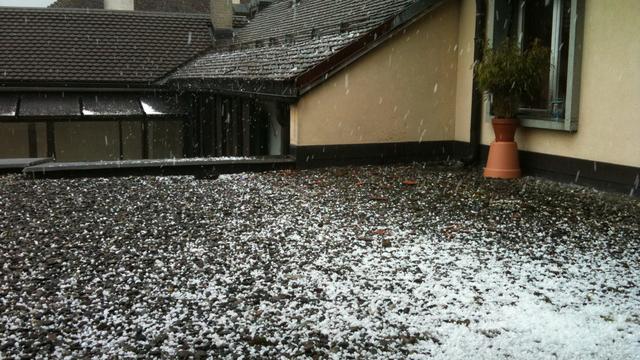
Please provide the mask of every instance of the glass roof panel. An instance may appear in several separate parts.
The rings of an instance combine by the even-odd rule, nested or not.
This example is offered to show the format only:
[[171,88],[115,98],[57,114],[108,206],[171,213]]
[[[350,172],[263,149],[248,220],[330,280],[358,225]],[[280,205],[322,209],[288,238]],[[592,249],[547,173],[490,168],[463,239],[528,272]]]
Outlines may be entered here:
[[149,116],[170,115],[187,115],[186,105],[176,96],[164,95],[157,96],[143,96],[140,101],[145,114]]
[[12,117],[16,115],[18,99],[17,96],[0,95],[0,117]]
[[82,114],[85,116],[122,116],[141,115],[143,114],[138,95],[134,94],[129,95],[125,94],[97,94],[93,95],[83,96],[83,105]]
[[19,112],[19,116],[79,116],[80,112],[79,97],[76,95],[71,95],[60,93],[46,93],[44,94],[30,94],[22,95]]

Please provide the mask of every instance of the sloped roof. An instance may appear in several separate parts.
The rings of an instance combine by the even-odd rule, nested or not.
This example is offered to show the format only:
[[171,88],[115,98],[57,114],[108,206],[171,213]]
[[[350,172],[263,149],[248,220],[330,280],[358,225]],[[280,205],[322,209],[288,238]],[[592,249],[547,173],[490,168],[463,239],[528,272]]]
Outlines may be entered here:
[[291,34],[298,35],[310,35],[312,28],[327,32],[332,31],[339,31],[342,24],[346,24],[363,30],[372,28],[389,17],[399,12],[416,0],[287,0],[282,0],[271,5],[256,16],[247,27],[238,32],[237,38],[238,42],[244,43],[262,39],[276,38]]
[[111,11],[104,10],[0,8],[0,86],[34,84],[52,85],[107,84],[124,84],[131,86],[153,83],[180,65],[211,47],[212,41],[209,15],[191,14]]
[[282,44],[229,51],[217,51],[198,58],[186,66],[179,69],[171,78],[176,79],[193,78],[197,79],[234,78],[249,80],[286,80],[303,73],[314,65],[322,61],[333,54],[338,50],[359,37],[361,33],[356,31],[346,33],[327,35],[314,39],[310,39],[291,44]]
[[[157,11],[164,12],[197,13],[204,13],[209,14],[209,8],[210,0],[135,0],[135,9],[138,11]],[[77,8],[104,9],[104,0],[57,0],[48,7],[55,8]]]
[[[279,0],[255,16],[245,27],[237,31],[233,45],[222,48],[216,48],[207,54],[192,61],[167,77],[166,81],[189,85],[189,80],[202,84],[208,80],[227,83],[240,81],[296,82],[302,77],[307,77],[313,69],[333,58],[339,58],[336,62],[344,61],[347,57],[380,40],[380,38],[439,4],[445,0]],[[363,42],[358,46],[352,46],[357,42]]]

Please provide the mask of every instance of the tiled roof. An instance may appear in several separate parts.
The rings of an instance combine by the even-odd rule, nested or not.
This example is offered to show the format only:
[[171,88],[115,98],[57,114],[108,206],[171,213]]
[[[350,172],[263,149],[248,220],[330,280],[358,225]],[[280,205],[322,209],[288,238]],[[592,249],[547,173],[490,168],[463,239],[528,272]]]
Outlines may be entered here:
[[131,85],[152,83],[185,62],[208,49],[212,44],[209,15],[177,14],[96,10],[0,8],[0,86],[30,83],[46,84],[59,83],[68,85],[85,84],[124,84]]
[[276,38],[292,34],[309,35],[314,28],[320,31],[338,31],[343,23],[352,27],[371,28],[400,11],[416,0],[286,0],[282,0],[271,5],[256,16],[247,27],[239,31],[237,37],[239,42],[249,42],[262,39]]
[[228,78],[282,80],[289,79],[304,72],[314,65],[322,61],[358,37],[360,32],[351,32],[340,34],[328,35],[315,39],[303,41],[295,44],[285,44],[240,50],[216,52],[199,58],[176,72],[171,78],[194,78],[198,79],[215,78]]
[[168,80],[206,79],[284,80],[297,77],[337,52],[416,2],[416,0],[282,0],[261,11],[243,28],[237,31],[235,45],[230,48],[216,49],[181,68],[169,77]]

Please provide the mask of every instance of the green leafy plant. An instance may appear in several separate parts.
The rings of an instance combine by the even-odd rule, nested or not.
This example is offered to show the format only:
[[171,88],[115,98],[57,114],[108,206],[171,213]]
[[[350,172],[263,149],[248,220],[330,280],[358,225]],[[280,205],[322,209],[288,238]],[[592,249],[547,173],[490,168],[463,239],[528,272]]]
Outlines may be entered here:
[[537,40],[528,48],[523,50],[513,41],[507,39],[496,48],[486,48],[483,60],[475,66],[475,76],[478,88],[487,94],[491,94],[494,114],[498,117],[513,118],[516,114],[522,102],[533,98],[539,93],[549,72],[549,49],[540,45]]

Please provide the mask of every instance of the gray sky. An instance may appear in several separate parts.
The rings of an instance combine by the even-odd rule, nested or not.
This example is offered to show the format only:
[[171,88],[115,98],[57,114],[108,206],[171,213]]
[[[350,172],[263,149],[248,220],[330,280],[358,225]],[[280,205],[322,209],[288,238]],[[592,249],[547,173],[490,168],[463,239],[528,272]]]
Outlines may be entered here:
[[4,6],[27,7],[45,7],[49,5],[55,1],[56,0],[0,0],[0,6]]

